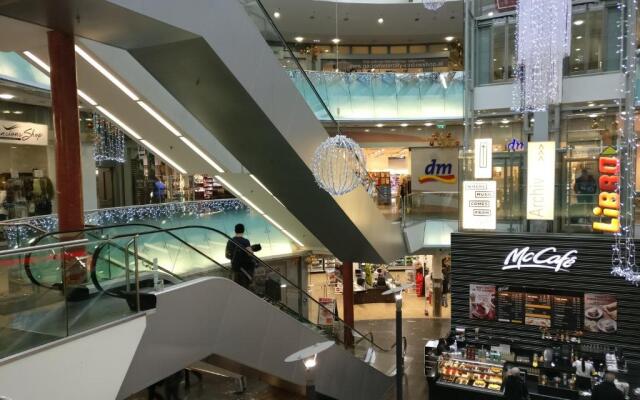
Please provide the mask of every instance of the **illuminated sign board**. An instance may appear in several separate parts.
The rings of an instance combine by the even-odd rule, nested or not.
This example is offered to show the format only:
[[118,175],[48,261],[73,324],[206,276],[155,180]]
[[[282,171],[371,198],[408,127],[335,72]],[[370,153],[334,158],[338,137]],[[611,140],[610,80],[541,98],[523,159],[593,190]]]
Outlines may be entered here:
[[600,221],[593,221],[593,230],[598,231],[616,233],[620,232],[619,212],[620,208],[619,190],[620,170],[620,162],[616,150],[611,147],[607,147],[601,154],[599,158],[599,171],[600,175],[598,183],[600,192],[598,198],[598,206],[594,208],[593,212],[595,216],[602,217]]
[[527,220],[554,220],[555,191],[555,142],[529,142],[527,152]]
[[492,176],[492,138],[484,138],[482,139],[475,139],[474,146],[474,179],[490,179]]
[[496,230],[496,181],[463,181],[463,229],[484,230]]
[[424,147],[424,148],[411,148],[411,167],[412,191],[435,192],[456,192],[458,188],[457,186],[458,162],[458,148],[440,148]]

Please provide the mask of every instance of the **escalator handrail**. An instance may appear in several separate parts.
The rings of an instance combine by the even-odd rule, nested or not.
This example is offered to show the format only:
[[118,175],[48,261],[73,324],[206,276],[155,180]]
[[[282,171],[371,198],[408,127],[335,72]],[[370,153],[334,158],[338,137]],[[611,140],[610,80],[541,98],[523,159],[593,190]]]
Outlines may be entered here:
[[[158,231],[140,232],[133,234],[125,234],[113,236],[111,239],[116,239],[135,236],[139,236],[161,232],[170,232],[189,229],[202,229],[217,233],[224,237],[255,261],[277,275],[309,300],[316,304],[319,307],[327,311],[333,315],[335,319],[371,343],[375,347],[382,351],[387,352],[388,350],[369,340],[367,336],[337,317],[336,312],[331,310],[319,302],[305,291],[289,280],[286,276],[282,275],[279,271],[272,267],[254,254],[239,245],[227,234],[215,228],[205,226],[193,225],[186,225],[184,226],[169,228],[162,228]],[[221,265],[217,261],[216,264]]]
[[[162,228],[151,224],[141,223],[126,223],[124,224],[117,224],[105,226],[90,226],[80,230],[60,231],[49,232],[37,237],[33,242],[31,247],[36,245],[42,240],[47,237],[58,235],[68,235],[75,234],[74,239],[80,236],[84,233],[99,230],[123,227],[139,226],[154,229],[161,232]],[[38,281],[33,274],[31,270],[31,252],[25,256],[24,270],[29,280],[35,285],[49,289],[58,289],[57,285],[48,286]],[[176,235],[175,235],[170,232],[166,232],[171,236],[206,258],[215,263],[218,264],[217,262]],[[182,280],[182,278],[168,270],[161,267],[159,267],[160,270],[178,279]],[[92,260],[92,272],[95,266]],[[98,247],[101,249],[104,244]],[[224,266],[220,265],[222,268],[226,268]]]

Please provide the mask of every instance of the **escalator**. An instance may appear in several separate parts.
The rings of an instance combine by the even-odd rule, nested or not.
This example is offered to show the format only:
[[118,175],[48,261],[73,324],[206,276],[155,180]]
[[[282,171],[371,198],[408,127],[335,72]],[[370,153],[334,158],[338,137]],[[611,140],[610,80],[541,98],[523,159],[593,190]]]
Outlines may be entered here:
[[[37,246],[50,245],[58,239],[84,237],[88,243],[84,244],[87,279],[85,283],[87,298],[75,300],[75,307],[94,308],[93,313],[107,310],[136,312],[150,310],[146,315],[147,325],[120,389],[118,398],[124,398],[195,362],[210,357],[243,370],[258,371],[272,380],[304,387],[305,377],[301,367],[283,363],[286,356],[308,345],[329,339],[341,344],[320,357],[316,383],[319,392],[334,398],[383,398],[392,387],[393,356],[367,336],[341,322],[336,314],[318,302],[279,271],[252,254],[248,253],[259,267],[264,269],[282,288],[282,296],[259,297],[229,280],[229,269],[223,252],[229,237],[214,228],[199,226],[186,226],[164,229],[144,224],[88,228],[81,232],[52,233],[39,238]],[[63,281],[50,278],[61,274],[43,274],[45,267],[31,261],[39,258],[30,253],[25,258],[25,269],[30,280],[51,290],[66,290]],[[314,321],[320,310],[333,314],[336,323],[322,327]],[[353,338],[354,346],[343,346]],[[38,281],[47,276],[48,282]]]

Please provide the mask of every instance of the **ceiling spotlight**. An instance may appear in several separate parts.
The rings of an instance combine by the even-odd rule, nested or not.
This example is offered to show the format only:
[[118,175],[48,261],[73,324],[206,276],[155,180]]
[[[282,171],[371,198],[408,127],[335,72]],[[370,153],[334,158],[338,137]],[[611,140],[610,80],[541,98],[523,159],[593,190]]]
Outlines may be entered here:
[[301,43],[304,39],[304,37],[300,36],[298,36],[294,38],[296,42]]
[[598,114],[594,113],[587,115],[591,118],[595,118],[598,117]]
[[403,123],[399,126],[404,127],[408,127],[408,123]]
[[417,128],[417,131],[422,131],[422,128]]
[[11,94],[7,93],[3,93],[1,94],[0,95],[0,99],[5,100],[10,100],[14,98],[15,96]]
[[9,114],[12,112],[9,110],[3,110],[3,114]]
[[318,43],[321,41],[318,39],[313,39],[313,43]]
[[279,19],[281,15],[280,12],[277,11],[273,13],[273,16],[277,19],[278,17]]
[[589,102],[588,107],[595,107],[596,104],[594,103],[590,103]]
[[492,17],[494,14],[494,12],[489,12],[488,15],[490,17]]
[[375,125],[377,126],[376,127],[380,128],[384,127],[384,124],[380,123],[379,123]]
[[442,50],[444,51],[448,51],[450,50],[446,47]]
[[384,22],[384,20],[381,16],[380,19],[379,17],[377,21],[378,23],[379,24],[383,24]]
[[453,36],[448,36],[444,38],[445,41],[450,42],[454,40],[456,38]]
[[332,41],[335,45],[336,44],[340,43],[341,39],[337,38],[333,38],[335,39],[332,39]]
[[23,111],[17,110],[15,111],[13,111],[13,113],[18,115],[23,114]]
[[366,129],[363,131],[367,132],[370,132],[370,129]]
[[573,22],[574,25],[579,26],[583,25],[585,21],[581,19],[577,20]]
[[474,122],[476,123],[474,124],[479,125],[481,125],[485,122],[482,120],[478,120]]
[[506,119],[502,119],[500,122],[503,124],[509,124],[510,121],[509,120],[505,118]]
[[579,40],[583,38],[583,36],[577,36],[576,39]]
[[429,127],[433,126],[434,124],[430,122],[428,122],[424,124],[424,126]]

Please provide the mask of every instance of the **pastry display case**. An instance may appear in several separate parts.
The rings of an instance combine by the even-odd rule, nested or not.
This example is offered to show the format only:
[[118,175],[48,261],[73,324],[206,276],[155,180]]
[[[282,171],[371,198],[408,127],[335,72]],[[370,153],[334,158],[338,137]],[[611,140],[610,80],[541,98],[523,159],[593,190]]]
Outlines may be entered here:
[[503,377],[503,368],[502,364],[486,363],[477,361],[453,359],[441,359],[438,368],[439,376],[438,383],[446,385],[460,385],[470,387],[476,389],[489,391],[493,393],[497,393],[502,391]]

